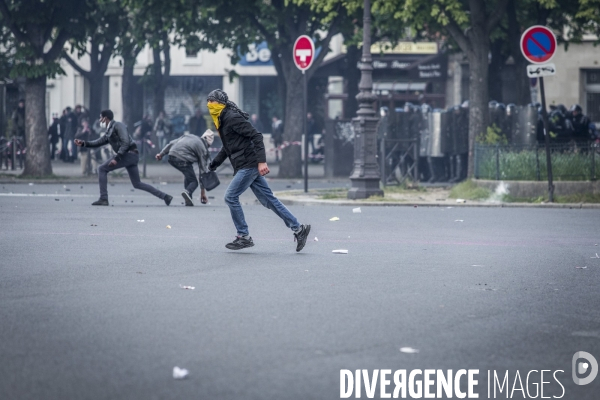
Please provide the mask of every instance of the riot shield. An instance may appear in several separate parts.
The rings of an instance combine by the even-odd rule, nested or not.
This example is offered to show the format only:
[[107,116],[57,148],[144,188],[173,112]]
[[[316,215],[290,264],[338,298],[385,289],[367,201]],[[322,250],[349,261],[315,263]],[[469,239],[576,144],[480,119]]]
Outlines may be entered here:
[[509,144],[515,144],[514,139],[520,135],[519,114],[519,108],[514,104],[512,103],[507,106],[506,111],[506,126],[507,124],[506,134]]
[[448,112],[443,110],[436,110],[430,114],[429,124],[430,128],[430,138],[427,155],[431,157],[443,157],[447,150],[447,138],[448,116]]
[[518,127],[517,131],[518,135],[513,137],[513,143],[520,145],[536,145],[536,128],[538,121],[538,111],[534,105],[530,104],[526,106],[520,106],[518,110]]

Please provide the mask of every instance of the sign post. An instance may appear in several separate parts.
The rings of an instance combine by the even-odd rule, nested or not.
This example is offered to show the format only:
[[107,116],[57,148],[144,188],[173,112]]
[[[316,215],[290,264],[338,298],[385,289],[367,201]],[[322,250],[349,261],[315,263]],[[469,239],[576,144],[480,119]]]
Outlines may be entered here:
[[529,28],[521,35],[520,45],[522,53],[527,60],[535,65],[527,65],[527,72],[529,77],[535,77],[539,78],[540,86],[545,143],[548,181],[548,186],[549,202],[554,202],[554,190],[551,159],[548,118],[546,105],[544,81],[544,76],[550,76],[556,74],[556,68],[554,64],[548,62],[555,54],[557,43],[554,33],[548,28],[544,26],[537,25]]
[[303,77],[303,116],[304,146],[304,192],[308,192],[308,160],[309,156],[308,152],[307,109],[307,83],[306,72],[311,66],[314,60],[315,52],[314,43],[311,38],[305,35],[301,35],[295,42],[293,48],[293,57],[296,67],[302,71]]

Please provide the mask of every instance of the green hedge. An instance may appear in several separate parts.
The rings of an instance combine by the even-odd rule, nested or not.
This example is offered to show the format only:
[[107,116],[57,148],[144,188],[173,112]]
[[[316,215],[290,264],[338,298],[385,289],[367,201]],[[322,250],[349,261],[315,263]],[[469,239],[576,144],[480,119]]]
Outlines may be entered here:
[[[539,148],[537,160],[535,150],[517,150],[507,147],[498,147],[499,154],[498,158],[499,172],[499,180],[547,180],[546,159],[545,148]],[[553,179],[557,181],[586,180],[592,180],[592,151],[558,150],[554,149],[552,153],[552,165]],[[495,146],[478,146],[475,162],[476,177],[480,179],[496,179],[497,162],[496,157],[497,151]],[[600,173],[600,154],[595,154],[594,158],[596,171],[596,178]],[[539,161],[539,178],[538,175],[538,159]]]

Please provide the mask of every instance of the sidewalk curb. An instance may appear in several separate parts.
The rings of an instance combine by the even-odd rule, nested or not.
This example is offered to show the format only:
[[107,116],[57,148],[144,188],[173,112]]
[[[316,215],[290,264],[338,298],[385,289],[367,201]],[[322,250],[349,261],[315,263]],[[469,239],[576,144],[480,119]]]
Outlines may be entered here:
[[325,205],[342,206],[374,206],[397,207],[415,207],[419,206],[426,207],[452,207],[456,208],[463,207],[494,208],[545,208],[568,209],[600,209],[600,204],[578,203],[548,203],[544,204],[532,203],[480,203],[467,201],[467,203],[439,202],[371,202],[356,200],[325,200],[317,199],[299,198],[292,196],[279,196],[277,192],[275,194],[282,203],[286,205],[321,206]]

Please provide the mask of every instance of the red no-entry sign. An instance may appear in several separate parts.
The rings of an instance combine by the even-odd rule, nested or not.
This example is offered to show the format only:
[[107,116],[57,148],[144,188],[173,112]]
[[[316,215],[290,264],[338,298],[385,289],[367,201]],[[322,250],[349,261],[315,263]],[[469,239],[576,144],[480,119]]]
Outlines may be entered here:
[[311,38],[305,35],[301,35],[296,41],[293,48],[293,55],[294,61],[296,65],[300,70],[304,71],[310,68],[313,62],[315,53],[315,49],[314,44]]
[[528,28],[521,37],[520,45],[522,53],[529,62],[536,64],[540,64],[548,62],[554,55],[556,50],[557,44],[556,38],[553,32],[549,28],[539,25]]

